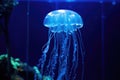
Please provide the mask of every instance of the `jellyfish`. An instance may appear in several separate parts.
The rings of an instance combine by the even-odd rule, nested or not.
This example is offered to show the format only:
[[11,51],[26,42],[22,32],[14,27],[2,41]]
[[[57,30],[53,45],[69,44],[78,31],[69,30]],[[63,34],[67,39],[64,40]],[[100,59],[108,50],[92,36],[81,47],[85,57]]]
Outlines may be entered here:
[[[48,13],[44,19],[44,23],[43,21],[44,26],[48,28],[48,40],[44,46],[43,46],[42,50],[42,54],[40,59],[39,60],[38,66],[42,75],[46,76],[50,76],[50,78],[48,77],[47,80],[83,80],[84,76],[84,57],[85,53],[83,44],[82,39],[80,28],[84,27],[83,26],[83,22],[81,16],[77,13],[71,10],[61,9],[57,10],[55,10]],[[81,70],[81,76],[78,74],[76,73],[79,73],[78,70]],[[82,64],[81,69],[78,68],[79,64]],[[80,78],[75,78],[78,76],[80,76]]]

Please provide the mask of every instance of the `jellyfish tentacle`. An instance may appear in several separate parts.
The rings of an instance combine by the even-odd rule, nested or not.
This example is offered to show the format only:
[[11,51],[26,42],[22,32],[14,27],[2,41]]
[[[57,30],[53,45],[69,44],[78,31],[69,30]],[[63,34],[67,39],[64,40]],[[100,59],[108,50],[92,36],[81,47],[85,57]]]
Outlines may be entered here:
[[63,37],[62,41],[63,40],[61,43],[61,48],[60,46],[61,51],[60,52],[59,63],[59,67],[57,80],[63,80],[63,76],[65,76],[67,68],[67,54],[68,54],[66,50],[68,39],[68,35],[64,36],[64,34],[62,35],[65,37]]
[[82,69],[81,76],[81,80],[84,80],[84,63],[85,51],[82,39],[81,31],[79,29],[78,32],[78,37],[81,37],[77,39],[79,39],[80,49],[81,53],[81,57],[82,59],[81,58],[82,62]]
[[53,34],[49,34],[47,43],[43,46],[45,48],[43,49],[42,47],[42,53],[43,53],[40,59],[39,60],[39,64],[36,66],[40,67],[41,72],[43,75],[43,68],[45,63],[48,50],[49,50],[50,42],[53,36]]
[[49,49],[51,39],[53,38],[54,34],[53,33],[49,33],[48,36],[48,40],[46,44],[42,47],[42,53],[47,53]]
[[67,68],[66,73],[65,80],[70,80],[69,75],[69,69],[70,65],[69,67],[70,62],[69,59],[70,61],[69,57],[70,55],[69,54],[70,50],[69,52],[70,48],[71,42],[71,37],[72,36],[68,35],[69,39],[68,42],[67,46],[68,45],[66,50],[68,54],[67,55],[67,60],[68,64],[67,62]]
[[78,46],[79,48],[78,43],[77,37],[75,32],[73,35],[74,36],[73,40],[74,38],[73,43],[74,47],[74,51],[73,56],[75,54],[76,59],[75,62],[74,69],[74,73],[73,71],[74,76],[72,80],[76,80],[77,73],[76,73],[78,65],[79,60],[78,62],[79,58],[78,57],[79,53],[78,55],[79,51]]
[[56,68],[57,61],[58,55],[58,41],[55,33],[54,38],[54,47],[50,55],[49,63],[48,63],[47,67],[47,71],[49,75],[50,75],[53,79],[55,74],[54,71]]
[[71,77],[73,73],[74,77],[72,77],[72,80],[74,80],[75,76],[76,78],[76,73],[75,72],[77,68],[78,64],[78,43],[77,38],[75,33],[72,33],[73,43],[73,45],[74,49],[72,50],[74,50],[73,53],[72,66],[70,70],[70,72],[69,76]]

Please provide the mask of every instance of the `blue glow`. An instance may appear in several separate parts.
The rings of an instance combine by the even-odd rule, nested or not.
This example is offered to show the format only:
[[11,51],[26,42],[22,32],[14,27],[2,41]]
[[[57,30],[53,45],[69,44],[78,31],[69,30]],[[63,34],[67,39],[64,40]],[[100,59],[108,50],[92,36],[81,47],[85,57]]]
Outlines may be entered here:
[[[44,2],[102,2],[100,1],[108,2],[112,2],[114,0],[30,0],[29,1],[33,1]],[[120,0],[115,0],[116,2],[120,2]],[[29,0],[19,0],[20,1],[27,1]]]
[[75,2],[77,0],[66,0],[66,2]]
[[[79,80],[83,80],[84,74],[84,59],[85,51],[84,53],[82,38],[80,30],[83,26],[83,24],[81,16],[77,13],[71,10],[56,10],[49,12],[46,16],[44,20],[44,26],[46,26],[49,30],[48,35],[48,39],[47,43],[43,46],[42,53],[43,53],[39,61],[38,67],[40,68],[40,71],[43,76],[50,76],[50,80],[77,80],[77,77],[75,76],[79,76],[82,78]],[[50,45],[52,40],[54,41],[53,46]],[[80,61],[81,61],[81,70],[80,67],[78,70],[78,66],[80,66]],[[81,76],[77,73],[81,72]],[[51,48],[52,50],[49,49]],[[81,59],[80,58],[81,55]],[[71,56],[71,60],[70,58]],[[35,80],[37,80],[36,78]]]
[[102,5],[103,1],[103,0],[101,0],[100,2]]
[[113,0],[112,5],[116,5],[116,1],[114,1]]

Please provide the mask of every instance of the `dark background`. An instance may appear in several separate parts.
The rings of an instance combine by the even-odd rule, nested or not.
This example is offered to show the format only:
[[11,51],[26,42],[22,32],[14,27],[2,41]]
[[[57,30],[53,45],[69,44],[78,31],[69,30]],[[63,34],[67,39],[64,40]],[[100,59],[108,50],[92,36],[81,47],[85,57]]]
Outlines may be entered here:
[[[77,12],[78,13],[82,16],[84,24],[84,27],[81,29],[83,40],[85,47],[86,51],[85,62],[85,80],[120,80],[119,78],[120,74],[120,58],[119,60],[120,54],[120,27],[120,3],[116,3],[115,5],[109,2],[102,3],[96,2],[68,2],[70,3],[62,2],[57,3],[37,2],[30,2],[29,19],[30,23],[29,24],[29,34],[28,36],[27,33],[27,11],[28,13],[27,6],[28,8],[27,3],[26,1],[20,1],[19,5],[15,7],[14,8],[10,17],[9,24],[9,31],[10,51],[10,55],[16,58],[20,58],[22,61],[26,62],[26,58],[28,58],[27,62],[32,66],[36,65],[41,54],[41,50],[42,46],[46,43],[48,34],[47,35],[48,29],[43,26],[43,22],[44,18],[48,12],[49,12],[56,9],[70,9]],[[6,46],[4,34],[3,32],[0,36],[0,54],[2,54],[6,53]],[[26,47],[27,41],[27,37],[29,36],[29,48],[28,55],[26,55],[27,45]]]

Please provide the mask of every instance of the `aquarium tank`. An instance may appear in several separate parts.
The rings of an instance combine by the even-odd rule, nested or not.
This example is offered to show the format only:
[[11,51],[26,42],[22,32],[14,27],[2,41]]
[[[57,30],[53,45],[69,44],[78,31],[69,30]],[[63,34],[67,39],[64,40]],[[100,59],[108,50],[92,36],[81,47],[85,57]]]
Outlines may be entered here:
[[120,80],[119,74],[120,72],[120,58],[119,60],[120,52],[119,48],[120,42],[120,0],[1,0],[0,3],[0,80]]

